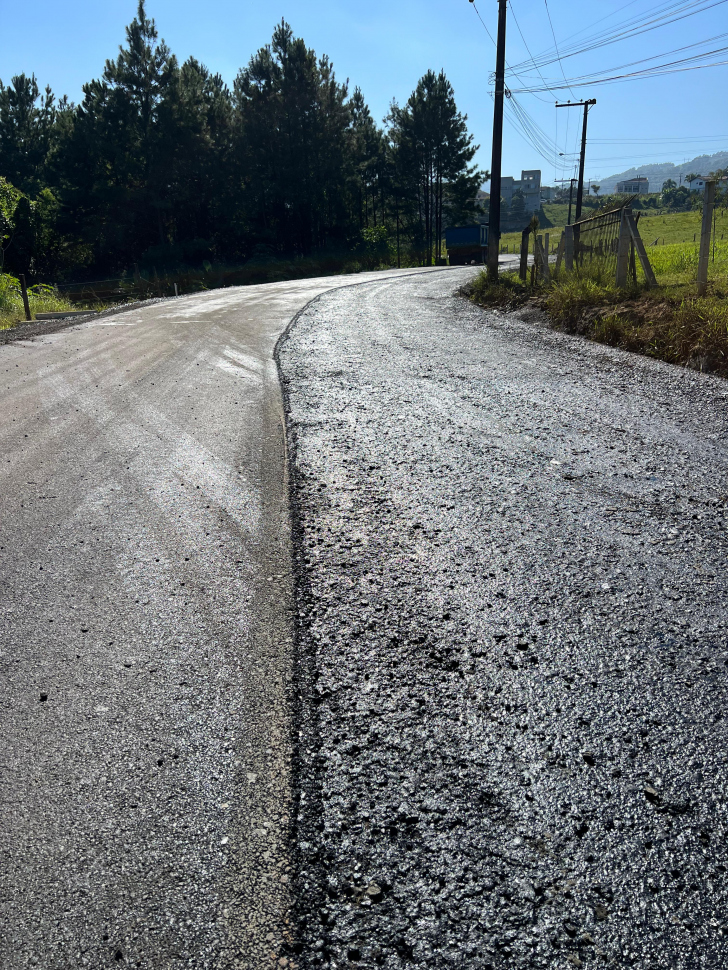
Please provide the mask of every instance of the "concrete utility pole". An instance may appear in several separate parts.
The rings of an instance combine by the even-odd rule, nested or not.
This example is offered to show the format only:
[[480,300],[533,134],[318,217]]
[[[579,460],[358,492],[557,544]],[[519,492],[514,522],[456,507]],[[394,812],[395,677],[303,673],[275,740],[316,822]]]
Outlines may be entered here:
[[596,104],[596,99],[591,99],[580,102],[569,102],[561,104],[556,104],[556,108],[567,107],[582,106],[584,110],[580,158],[575,218],[575,222],[578,223],[581,216],[584,181],[585,152],[586,146],[587,124],[589,107]]
[[716,190],[716,180],[706,180],[703,207],[700,242],[698,272],[697,279],[699,296],[703,296],[707,293],[708,275],[708,267],[710,252],[711,231]]
[[498,277],[498,262],[500,243],[500,215],[503,118],[505,83],[504,75],[505,71],[506,21],[507,0],[498,0],[498,23],[493,128],[490,189],[488,253],[488,278],[496,281]]

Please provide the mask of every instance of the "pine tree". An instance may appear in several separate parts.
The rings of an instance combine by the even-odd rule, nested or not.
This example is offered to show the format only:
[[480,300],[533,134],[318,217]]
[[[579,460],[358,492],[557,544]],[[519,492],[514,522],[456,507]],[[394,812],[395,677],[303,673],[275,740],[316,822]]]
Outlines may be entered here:
[[394,103],[388,119],[390,126],[390,138],[395,152],[399,181],[417,212],[418,230],[414,234],[421,249],[421,260],[428,265],[441,255],[441,238],[449,211],[461,215],[469,200],[474,212],[476,194],[485,174],[470,164],[477,150],[467,130],[466,117],[458,113],[452,88],[443,71],[438,75],[428,70],[402,109]]
[[275,30],[271,44],[259,50],[235,81],[234,90],[238,165],[247,188],[246,210],[251,228],[261,240],[278,246],[282,251],[305,254],[341,238],[346,219],[346,134],[350,119],[346,85],[337,83],[331,62],[325,57],[318,59],[283,21]]
[[65,145],[59,178],[66,190],[66,202],[73,207],[84,226],[83,235],[94,239],[97,262],[109,261],[122,267],[155,244],[164,244],[168,237],[165,220],[168,210],[168,158],[159,120],[164,96],[178,71],[177,63],[164,42],[159,42],[155,23],[147,17],[144,0],[139,0],[137,16],[126,29],[127,47],[121,47],[116,60],[107,60],[102,78],[84,86],[84,100],[77,110]]
[[35,194],[44,183],[46,162],[51,147],[56,116],[55,99],[49,86],[41,93],[35,76],[21,74],[12,78],[7,87],[0,80],[0,155],[3,176],[24,193]]

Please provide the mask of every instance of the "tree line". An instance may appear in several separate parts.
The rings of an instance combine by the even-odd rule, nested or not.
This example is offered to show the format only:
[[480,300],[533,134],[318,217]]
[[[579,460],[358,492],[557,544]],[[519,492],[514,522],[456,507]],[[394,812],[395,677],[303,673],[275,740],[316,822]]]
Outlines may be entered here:
[[116,58],[107,60],[101,77],[85,84],[80,105],[40,89],[34,75],[18,75],[0,86],[0,257],[6,272],[23,272],[37,280],[125,273],[136,267],[165,269],[211,260],[236,264],[254,258],[300,258],[322,253],[367,253],[381,259],[428,265],[439,257],[444,226],[475,218],[477,190],[488,176],[472,163],[477,149],[445,73],[426,72],[404,106],[393,102],[382,127],[375,122],[360,89],[338,81],[328,56],[319,57],[281,21],[270,43],[255,53],[230,86],[192,57],[180,65],[140,2]]

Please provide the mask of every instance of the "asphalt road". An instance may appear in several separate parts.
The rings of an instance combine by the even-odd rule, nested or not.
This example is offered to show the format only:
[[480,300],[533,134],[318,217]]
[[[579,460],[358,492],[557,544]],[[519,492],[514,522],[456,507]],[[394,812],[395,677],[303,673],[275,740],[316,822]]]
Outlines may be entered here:
[[0,347],[0,863],[0,966],[5,970],[35,966],[48,970],[126,965],[147,968],[262,968],[278,958],[286,934],[290,892],[291,715],[288,688],[292,670],[291,581],[288,504],[281,396],[272,349],[294,313],[323,290],[355,282],[339,278],[213,292],[147,307]]
[[297,687],[300,692],[295,882],[297,967],[508,970],[632,967],[641,970],[725,970],[728,939],[728,618],[726,612],[728,549],[728,383],[552,332],[535,323],[478,309],[452,296],[456,274],[371,284],[326,295],[302,314],[279,349],[290,433],[298,609]]

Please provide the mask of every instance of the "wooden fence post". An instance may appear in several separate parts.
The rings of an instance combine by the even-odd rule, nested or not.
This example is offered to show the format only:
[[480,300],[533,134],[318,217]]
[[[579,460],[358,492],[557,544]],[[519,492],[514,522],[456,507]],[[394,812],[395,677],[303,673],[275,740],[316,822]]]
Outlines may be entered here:
[[710,248],[712,221],[716,190],[716,181],[706,181],[702,219],[697,281],[698,285],[698,296],[703,296],[707,293],[708,275],[708,265],[710,253]]
[[32,317],[29,304],[26,281],[26,278],[24,274],[19,274],[19,280],[21,288],[21,294],[24,307],[26,321],[31,321]]
[[537,245],[537,252],[534,257],[539,267],[539,276],[545,280],[550,280],[550,274],[548,262],[548,256],[543,244],[542,237],[538,236],[536,241]]
[[616,286],[619,288],[625,288],[627,284],[629,264],[629,258],[631,238],[631,234],[628,221],[628,214],[631,215],[631,211],[624,207],[621,212],[618,245],[616,276]]
[[563,231],[557,248],[555,271],[557,274],[559,271],[564,254],[565,244],[565,234]]
[[573,271],[574,265],[574,235],[573,226],[566,226],[564,231],[565,235],[565,266],[567,271]]
[[635,285],[637,282],[637,274],[636,267],[635,248],[634,241],[631,237],[630,242],[629,269],[630,277]]
[[527,282],[527,277],[528,254],[529,242],[529,236],[530,232],[528,228],[527,228],[522,231],[519,274],[521,282]]
[[628,219],[629,228],[635,250],[640,260],[648,287],[655,287],[657,283],[655,275],[648,258],[643,241],[639,232],[636,221],[630,213]]

